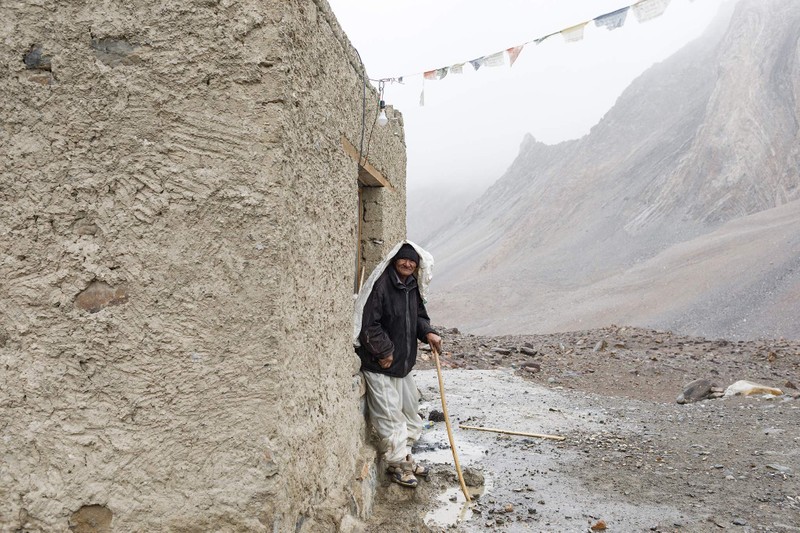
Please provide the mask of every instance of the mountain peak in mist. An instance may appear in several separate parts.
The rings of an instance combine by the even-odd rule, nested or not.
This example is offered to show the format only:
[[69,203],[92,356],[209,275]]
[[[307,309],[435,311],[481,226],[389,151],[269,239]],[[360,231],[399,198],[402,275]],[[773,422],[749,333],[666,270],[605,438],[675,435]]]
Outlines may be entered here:
[[[760,225],[766,219],[752,216],[800,199],[800,43],[800,2],[793,0],[742,0],[736,5],[726,5],[704,35],[666,60],[648,69],[622,93],[615,105],[584,138],[548,146],[525,134],[517,157],[506,173],[461,216],[438,232],[427,245],[438,256],[433,308],[451,324],[481,332],[537,332],[559,327],[607,325],[600,320],[668,328],[681,313],[688,316],[722,283],[730,283],[728,300],[717,294],[717,300],[735,308],[748,288],[736,284],[735,269],[717,257],[718,279],[711,279],[705,289],[686,296],[681,288],[690,284],[672,271],[649,282],[671,287],[672,304],[651,305],[638,294],[607,286],[603,295],[591,291],[592,287],[646,264],[656,262],[674,248],[709,237],[744,219]],[[789,242],[773,248],[750,249],[774,261],[762,273],[787,280],[785,273],[798,254],[785,254]],[[762,332],[739,324],[733,334],[702,318],[682,326],[688,333],[748,335]],[[748,314],[756,304],[776,295],[758,295],[753,288],[745,300],[753,304],[732,313],[731,325]],[[592,305],[580,310],[565,303],[579,301],[581,294],[592,294]],[[733,240],[729,247],[746,246]]]

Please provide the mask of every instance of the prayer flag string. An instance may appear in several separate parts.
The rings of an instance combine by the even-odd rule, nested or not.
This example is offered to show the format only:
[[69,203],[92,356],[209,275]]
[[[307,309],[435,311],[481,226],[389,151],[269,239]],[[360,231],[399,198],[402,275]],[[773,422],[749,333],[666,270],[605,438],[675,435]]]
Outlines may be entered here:
[[[376,79],[370,81],[385,83],[404,83],[405,78],[422,75],[423,80],[434,81],[443,80],[448,74],[462,74],[464,65],[468,62],[476,72],[482,67],[496,67],[505,65],[507,55],[509,68],[513,65],[526,45],[533,44],[538,45],[550,37],[561,34],[566,43],[578,42],[584,38],[584,31],[589,22],[594,22],[596,27],[604,27],[610,31],[620,28],[625,24],[628,12],[632,10],[638,23],[646,22],[662,15],[669,5],[670,0],[640,0],[632,4],[614,11],[597,16],[592,19],[531,40],[495,53],[485,55],[478,58],[431,70],[403,76],[388,77]],[[420,105],[424,105],[424,86],[420,99]]]

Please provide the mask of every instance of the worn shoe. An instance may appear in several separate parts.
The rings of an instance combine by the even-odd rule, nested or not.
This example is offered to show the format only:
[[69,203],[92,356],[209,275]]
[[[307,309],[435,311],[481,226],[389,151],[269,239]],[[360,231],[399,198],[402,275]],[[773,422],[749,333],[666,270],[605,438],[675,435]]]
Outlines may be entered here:
[[414,475],[420,477],[427,478],[430,472],[428,468],[423,465],[419,463],[414,462],[411,455],[407,455],[406,459],[412,466],[411,470]]
[[413,471],[413,465],[409,462],[402,462],[400,463],[390,464],[387,469],[387,471],[392,481],[406,487],[415,488],[418,483]]

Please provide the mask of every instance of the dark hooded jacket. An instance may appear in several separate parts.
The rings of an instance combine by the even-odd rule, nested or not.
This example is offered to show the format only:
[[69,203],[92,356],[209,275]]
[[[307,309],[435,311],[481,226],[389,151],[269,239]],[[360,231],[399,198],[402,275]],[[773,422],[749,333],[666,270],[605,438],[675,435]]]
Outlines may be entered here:
[[[405,284],[401,282],[391,262],[384,272],[377,280],[363,310],[362,325],[359,337],[361,345],[356,350],[361,360],[361,370],[385,374],[396,377],[404,377],[409,374],[416,361],[417,349],[417,339],[427,343],[426,335],[434,331],[419,292],[416,278],[409,276]],[[385,357],[393,353],[393,362],[387,370],[380,367],[378,360]]]

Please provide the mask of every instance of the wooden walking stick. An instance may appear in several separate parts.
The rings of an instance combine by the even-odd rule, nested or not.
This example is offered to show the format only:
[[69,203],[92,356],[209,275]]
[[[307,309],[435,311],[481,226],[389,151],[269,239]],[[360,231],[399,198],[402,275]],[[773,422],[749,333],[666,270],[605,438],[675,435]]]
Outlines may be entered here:
[[443,413],[454,462],[461,488],[467,502],[471,502],[471,498],[465,484],[458,457],[446,404],[445,393],[438,350],[431,344],[431,351],[434,357],[437,371]]

